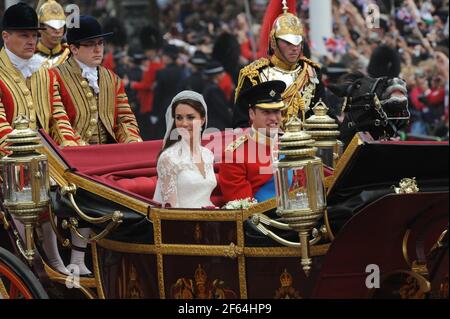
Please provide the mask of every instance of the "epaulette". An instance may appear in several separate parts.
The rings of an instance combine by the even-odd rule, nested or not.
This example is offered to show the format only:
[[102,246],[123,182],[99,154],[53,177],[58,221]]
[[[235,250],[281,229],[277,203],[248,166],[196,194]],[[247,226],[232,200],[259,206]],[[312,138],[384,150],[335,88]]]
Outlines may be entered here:
[[235,93],[235,102],[236,102],[243,85],[245,78],[249,78],[253,87],[258,84],[258,81],[255,79],[259,77],[259,70],[262,68],[270,65],[270,60],[266,58],[261,58],[257,60],[248,65],[241,69],[239,76],[238,82]]
[[308,64],[317,69],[321,69],[321,65],[305,57],[302,57],[300,60]]
[[227,152],[233,152],[238,148],[244,143],[248,140],[248,134],[247,134],[240,136],[238,139],[228,145],[225,150]]
[[261,58],[257,60],[256,60],[243,68],[242,67],[241,74],[242,72],[243,76],[247,76],[251,74],[252,72],[257,71],[262,68],[269,65],[270,64],[270,60],[266,58]]

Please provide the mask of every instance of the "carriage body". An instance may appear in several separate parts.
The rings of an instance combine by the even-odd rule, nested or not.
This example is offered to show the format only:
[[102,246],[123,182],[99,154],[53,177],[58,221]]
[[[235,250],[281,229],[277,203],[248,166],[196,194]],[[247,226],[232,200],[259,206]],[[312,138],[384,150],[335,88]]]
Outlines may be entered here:
[[[95,236],[105,231],[111,221],[106,219],[103,223],[90,224],[77,214],[73,204],[83,213],[93,219],[103,218],[119,210],[123,215],[122,222],[101,238],[91,243],[93,278],[81,278],[79,289],[88,298],[156,298],[205,299],[254,298],[401,298],[448,297],[448,190],[448,143],[410,142],[374,142],[364,134],[358,134],[346,150],[332,175],[326,178],[328,209],[321,223],[321,236],[311,248],[312,270],[308,277],[300,265],[301,249],[283,246],[252,228],[251,217],[255,214],[264,214],[273,218],[276,207],[275,199],[260,203],[246,210],[164,208],[151,200],[156,182],[156,156],[161,146],[161,140],[124,145],[106,145],[59,149],[46,134],[41,132],[50,166],[51,176],[59,184],[52,192],[53,206],[60,222],[67,224],[75,218],[80,226],[89,226]],[[47,265],[45,256],[41,254],[42,259],[33,265],[21,265],[22,269],[30,267],[41,277],[66,286],[68,278],[55,272]],[[419,193],[395,194],[394,187],[402,177],[415,177],[421,189]],[[373,271],[379,271],[382,289],[375,289],[366,283]],[[76,186],[73,202],[61,194],[61,189],[72,184]],[[291,231],[277,231],[281,238],[298,242],[298,233]],[[219,188],[213,192],[213,202],[218,206],[224,205]],[[433,159],[433,165],[412,165],[405,162],[412,159],[417,162]],[[220,148],[225,141],[225,135],[214,143],[206,142],[207,146]],[[43,264],[44,273],[37,271],[39,262]],[[45,296],[43,289],[36,296]]]
[[[100,218],[120,210],[123,215],[123,222],[105,237],[92,242],[92,264],[95,277],[81,282],[87,296],[93,298],[179,298],[183,299],[250,298],[336,298],[403,297],[397,292],[411,280],[432,282],[434,295],[446,295],[441,291],[448,277],[448,256],[440,259],[422,258],[423,254],[430,257],[448,225],[448,143],[428,143],[378,142],[365,140],[364,135],[357,135],[344,154],[334,173],[326,179],[329,205],[325,220],[321,221],[323,236],[311,249],[313,264],[310,275],[306,276],[300,264],[301,252],[299,248],[285,247],[257,232],[251,225],[251,215],[264,214],[274,217],[275,199],[260,203],[246,210],[162,208],[151,199],[156,180],[156,155],[161,146],[161,140],[125,145],[107,145],[60,149],[43,133],[53,179],[61,186],[75,184],[77,189],[74,199],[78,208],[93,218]],[[393,187],[404,177],[416,177],[422,192],[412,194],[395,194]],[[75,216],[70,201],[56,191],[54,203],[61,221]],[[369,288],[366,281],[373,265],[377,266],[387,291]],[[424,165],[415,168],[403,162],[413,156],[417,159],[434,158],[434,165]],[[290,230],[278,234],[285,239],[298,242],[298,234]],[[106,222],[102,224],[87,224],[97,236],[108,226]],[[213,203],[222,205],[219,188],[213,192]],[[63,282],[64,278],[45,267],[51,279]]]

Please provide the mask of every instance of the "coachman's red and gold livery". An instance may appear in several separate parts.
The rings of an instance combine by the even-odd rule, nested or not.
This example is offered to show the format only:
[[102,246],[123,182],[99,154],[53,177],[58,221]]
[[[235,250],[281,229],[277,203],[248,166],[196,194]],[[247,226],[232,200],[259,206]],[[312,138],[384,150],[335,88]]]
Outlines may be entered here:
[[111,71],[101,66],[98,67],[99,77],[99,85],[100,91],[98,95],[89,87],[88,83],[82,76],[81,69],[77,62],[71,57],[67,62],[55,69],[54,72],[61,84],[60,87],[61,97],[75,131],[79,133],[84,141],[90,144],[104,144],[112,142],[124,143],[137,142],[142,141],[139,131],[135,116],[130,108],[123,84],[119,77]]

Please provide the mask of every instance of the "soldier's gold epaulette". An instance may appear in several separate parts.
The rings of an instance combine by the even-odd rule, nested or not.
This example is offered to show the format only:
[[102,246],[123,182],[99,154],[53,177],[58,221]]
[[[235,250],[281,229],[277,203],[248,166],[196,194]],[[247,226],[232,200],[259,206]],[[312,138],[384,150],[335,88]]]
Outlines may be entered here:
[[255,79],[259,77],[259,70],[264,67],[268,66],[270,64],[270,60],[266,58],[261,58],[257,60],[248,65],[241,69],[239,76],[238,82],[235,93],[235,102],[236,102],[243,85],[245,78],[249,78],[250,81],[253,87],[258,84],[258,81]]
[[305,57],[303,57],[299,60],[303,61],[308,64],[317,69],[321,69],[321,65]]
[[247,134],[240,136],[238,139],[228,145],[225,150],[227,152],[233,152],[237,149],[244,143],[248,140],[248,135]]

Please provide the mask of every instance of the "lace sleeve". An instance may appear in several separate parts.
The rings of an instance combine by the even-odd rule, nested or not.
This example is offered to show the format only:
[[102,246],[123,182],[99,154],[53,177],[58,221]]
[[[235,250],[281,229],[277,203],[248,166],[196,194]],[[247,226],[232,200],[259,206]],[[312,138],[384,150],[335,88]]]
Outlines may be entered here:
[[158,162],[157,168],[158,176],[158,180],[160,184],[161,189],[162,205],[168,203],[173,207],[178,207],[177,180],[177,172],[176,165],[169,156],[164,156],[167,154],[162,154]]

